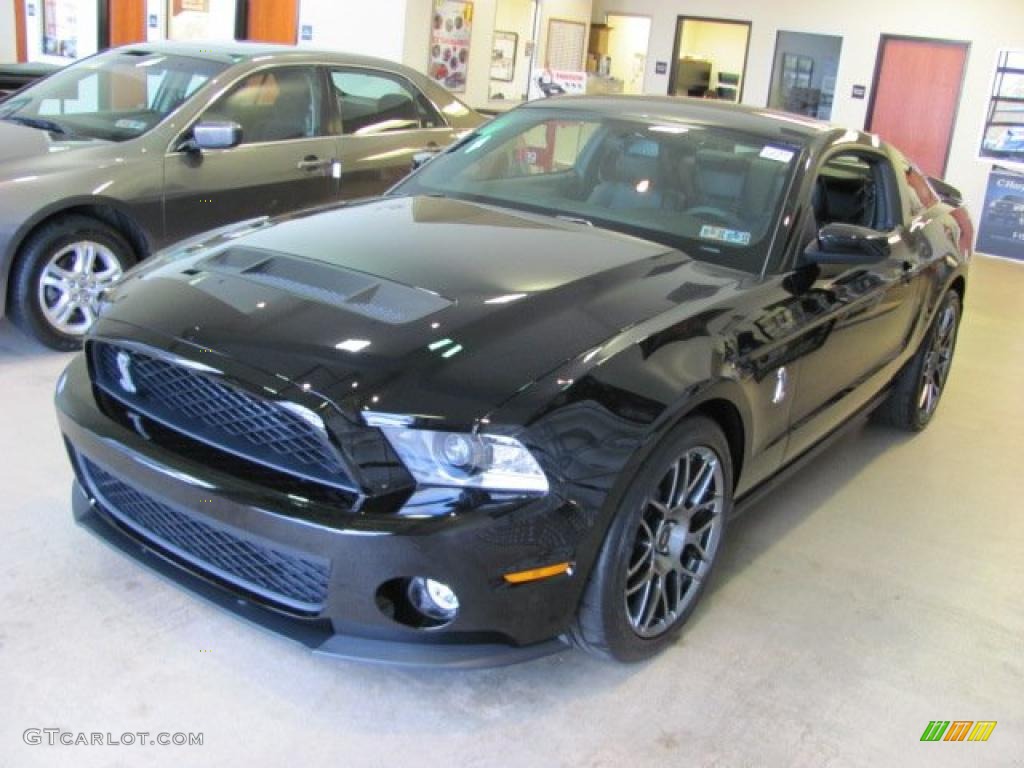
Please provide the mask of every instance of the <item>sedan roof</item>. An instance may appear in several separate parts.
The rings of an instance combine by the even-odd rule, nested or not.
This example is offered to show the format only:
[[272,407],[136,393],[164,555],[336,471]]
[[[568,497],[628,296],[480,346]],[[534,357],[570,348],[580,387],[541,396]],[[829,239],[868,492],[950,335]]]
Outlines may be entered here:
[[322,61],[340,64],[356,65],[361,64],[392,68],[401,67],[398,63],[383,59],[339,52],[275,44],[231,41],[204,42],[194,41],[161,41],[125,45],[119,50],[186,56],[231,65],[249,61],[258,58],[262,60]]

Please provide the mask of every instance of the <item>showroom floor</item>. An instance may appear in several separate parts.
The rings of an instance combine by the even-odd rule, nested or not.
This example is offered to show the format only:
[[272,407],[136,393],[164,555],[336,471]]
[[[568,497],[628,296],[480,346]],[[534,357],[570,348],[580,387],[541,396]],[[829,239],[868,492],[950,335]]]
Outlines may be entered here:
[[[44,352],[0,322],[0,456],[0,766],[281,765],[638,766],[1024,765],[1024,506],[1019,500],[1024,450],[1024,266],[980,258],[974,265],[959,349],[946,398],[930,430],[912,439],[871,424],[848,436],[736,525],[712,589],[676,648],[641,666],[617,666],[571,652],[517,667],[464,673],[365,666],[320,658],[223,615],[110,551],[71,523],[68,498],[70,475],[51,408],[52,385],[67,357]],[[203,732],[202,747],[25,746],[24,729],[50,727],[89,732]],[[933,720],[997,720],[988,743],[920,743],[922,731]]]

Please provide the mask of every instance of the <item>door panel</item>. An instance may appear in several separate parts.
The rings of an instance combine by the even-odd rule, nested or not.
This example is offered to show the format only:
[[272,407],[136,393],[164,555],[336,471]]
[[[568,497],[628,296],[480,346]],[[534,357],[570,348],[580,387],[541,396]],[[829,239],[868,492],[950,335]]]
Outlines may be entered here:
[[411,170],[414,155],[420,152],[442,148],[453,140],[453,133],[447,128],[363,136],[347,135],[339,138],[342,173],[340,194],[345,200],[381,194],[408,174]]
[[900,149],[927,173],[940,178],[944,176],[958,107],[969,44],[950,41],[933,41],[882,36],[868,125],[868,129]]
[[232,121],[242,127],[242,144],[228,149],[199,151],[195,149],[171,152],[165,159],[165,216],[170,239],[249,217],[278,214],[331,202],[338,196],[337,137],[322,134],[321,82],[315,67],[282,67],[258,71],[242,79],[204,112],[199,121]]
[[882,389],[895,372],[915,325],[918,283],[912,279],[917,258],[907,243],[899,182],[888,156],[874,151],[840,149],[822,161],[811,185],[813,192],[804,241],[814,245],[819,228],[830,223],[858,226],[886,236],[891,255],[879,262],[853,266],[808,263],[794,272],[790,283],[798,288],[801,312],[794,319],[794,331],[817,339],[802,360],[793,402],[791,435],[786,458],[794,458],[851,417]]
[[[168,239],[175,240],[190,234],[254,216],[275,215],[328,202],[337,198],[337,181],[332,177],[329,164],[335,156],[335,140],[329,136],[284,142],[244,145],[224,150],[171,153],[165,159],[165,205]],[[325,161],[327,165],[309,170],[299,167],[308,157]]]

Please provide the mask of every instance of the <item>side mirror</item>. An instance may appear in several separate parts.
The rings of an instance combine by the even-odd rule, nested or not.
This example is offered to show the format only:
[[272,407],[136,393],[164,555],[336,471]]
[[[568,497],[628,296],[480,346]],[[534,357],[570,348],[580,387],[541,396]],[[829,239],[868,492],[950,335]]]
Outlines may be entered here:
[[423,151],[413,154],[411,170],[414,171],[418,169],[427,163],[439,154],[439,150],[435,150],[431,151]]
[[933,177],[929,177],[928,180],[935,192],[943,202],[952,207],[960,207],[963,203],[963,196],[959,189],[948,183],[943,180]]
[[192,130],[192,147],[197,150],[203,150],[226,149],[234,147],[241,143],[243,133],[242,128],[237,122],[218,122],[211,121],[197,123]]
[[809,249],[806,253],[807,260],[821,264],[868,264],[878,262],[890,257],[891,249],[887,236],[869,228],[850,224],[832,223],[821,228],[818,233],[816,246]]

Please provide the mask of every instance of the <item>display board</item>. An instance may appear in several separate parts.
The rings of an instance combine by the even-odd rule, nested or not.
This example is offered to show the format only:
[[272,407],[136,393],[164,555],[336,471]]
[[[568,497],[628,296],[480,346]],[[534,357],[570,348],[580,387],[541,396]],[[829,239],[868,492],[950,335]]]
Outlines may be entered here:
[[56,56],[72,60],[78,58],[78,4],[76,0],[42,0],[42,52],[49,56]]
[[990,172],[984,207],[979,218],[977,242],[977,250],[985,253],[1024,261],[1024,175],[998,166]]
[[469,59],[473,14],[473,3],[456,0],[435,0],[432,17],[428,74],[433,80],[454,92],[464,92],[466,88],[466,76]]
[[579,71],[583,69],[586,46],[586,23],[551,18],[549,25],[544,66],[552,70],[567,71]]

